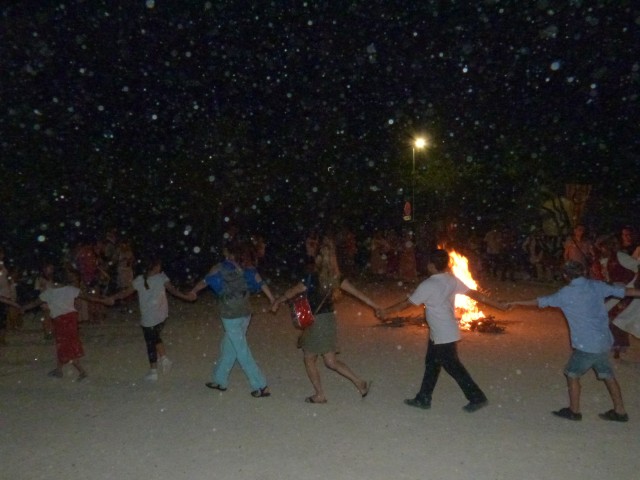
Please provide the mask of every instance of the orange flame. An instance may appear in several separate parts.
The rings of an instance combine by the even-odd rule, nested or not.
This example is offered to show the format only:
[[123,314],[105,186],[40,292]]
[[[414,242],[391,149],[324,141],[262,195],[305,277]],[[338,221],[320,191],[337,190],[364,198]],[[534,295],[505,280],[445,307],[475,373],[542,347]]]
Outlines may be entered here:
[[[460,327],[464,329],[470,329],[471,322],[485,317],[484,313],[478,309],[476,301],[464,295],[456,295],[455,302],[456,314],[460,315]],[[448,251],[451,261],[451,269],[453,274],[469,287],[473,289],[477,289],[477,285],[470,272],[468,266],[468,259],[462,255],[453,250]]]

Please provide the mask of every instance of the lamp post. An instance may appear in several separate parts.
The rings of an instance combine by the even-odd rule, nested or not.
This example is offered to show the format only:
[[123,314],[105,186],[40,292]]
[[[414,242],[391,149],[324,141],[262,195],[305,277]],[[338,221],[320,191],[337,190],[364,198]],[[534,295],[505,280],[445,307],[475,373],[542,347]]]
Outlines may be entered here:
[[416,149],[421,150],[425,148],[427,144],[426,139],[421,137],[419,137],[414,139],[412,146],[412,206],[411,204],[412,212],[411,219],[415,221],[415,210],[416,212],[415,203],[415,182],[416,172],[415,155]]

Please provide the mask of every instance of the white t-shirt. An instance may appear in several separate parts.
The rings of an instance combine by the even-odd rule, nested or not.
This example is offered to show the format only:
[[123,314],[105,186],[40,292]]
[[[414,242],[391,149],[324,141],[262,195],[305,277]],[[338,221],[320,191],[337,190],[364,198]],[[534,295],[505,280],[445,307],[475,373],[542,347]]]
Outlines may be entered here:
[[75,307],[75,300],[80,293],[80,289],[73,286],[68,286],[56,287],[54,286],[42,292],[39,296],[40,299],[46,303],[50,311],[51,318],[55,318],[68,313],[77,311]]
[[139,302],[141,314],[141,320],[140,324],[145,327],[152,327],[161,323],[168,317],[168,303],[165,286],[170,280],[164,272],[160,272],[147,278],[148,290],[145,286],[144,277],[141,275],[135,278],[132,284],[133,288],[138,292]]
[[435,274],[423,281],[409,297],[409,301],[415,305],[425,304],[425,315],[430,328],[430,338],[436,344],[443,344],[458,341],[461,337],[458,322],[455,316],[455,294],[465,294],[471,289],[450,272],[444,272]]

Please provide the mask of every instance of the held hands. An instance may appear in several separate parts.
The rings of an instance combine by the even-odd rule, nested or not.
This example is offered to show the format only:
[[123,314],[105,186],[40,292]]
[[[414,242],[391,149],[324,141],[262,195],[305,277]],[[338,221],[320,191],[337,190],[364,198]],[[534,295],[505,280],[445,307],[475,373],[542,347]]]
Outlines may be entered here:
[[378,307],[378,308],[375,309],[375,315],[379,320],[383,320],[383,321],[387,319],[387,316],[386,309]]
[[101,303],[102,303],[106,306],[112,306],[115,304],[115,300],[113,296],[111,296],[103,298]]
[[276,313],[278,310],[280,306],[285,300],[287,299],[283,296],[274,300],[274,301],[271,306],[271,311],[272,313]]
[[495,307],[500,310],[502,311],[506,311],[511,309],[511,305],[509,303],[503,302],[495,302]]

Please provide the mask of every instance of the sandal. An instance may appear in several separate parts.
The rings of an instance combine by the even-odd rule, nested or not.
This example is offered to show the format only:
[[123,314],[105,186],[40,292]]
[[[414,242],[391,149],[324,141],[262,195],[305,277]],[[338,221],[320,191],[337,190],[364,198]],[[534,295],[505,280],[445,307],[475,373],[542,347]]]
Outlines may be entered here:
[[251,392],[251,395],[255,398],[269,397],[271,394],[269,390],[268,386],[266,386],[262,388]]
[[327,403],[327,400],[326,399],[322,400],[318,399],[314,394],[314,396],[310,396],[305,398],[305,402],[307,403],[316,404],[323,404]]
[[212,382],[208,382],[204,384],[206,385],[205,386],[212,389],[218,390],[223,392],[227,390],[227,388],[222,387],[218,384]]

